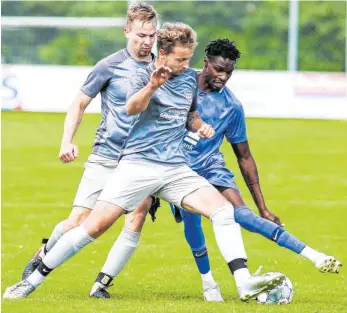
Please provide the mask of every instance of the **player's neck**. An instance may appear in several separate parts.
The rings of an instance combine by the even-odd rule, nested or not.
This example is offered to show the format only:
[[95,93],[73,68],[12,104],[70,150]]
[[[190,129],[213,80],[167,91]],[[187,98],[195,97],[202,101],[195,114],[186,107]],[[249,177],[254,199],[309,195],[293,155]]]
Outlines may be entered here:
[[152,60],[152,54],[150,53],[149,55],[142,57],[137,55],[135,51],[134,50],[131,46],[127,46],[127,50],[131,56],[131,57],[137,61],[142,62],[152,62],[153,58]]

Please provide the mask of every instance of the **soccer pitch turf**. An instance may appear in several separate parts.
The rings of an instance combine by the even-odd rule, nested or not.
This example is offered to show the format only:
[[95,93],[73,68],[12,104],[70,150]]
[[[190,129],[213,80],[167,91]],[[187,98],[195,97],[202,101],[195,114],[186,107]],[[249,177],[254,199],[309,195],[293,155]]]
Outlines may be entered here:
[[[107,300],[89,299],[88,293],[112,245],[123,225],[123,218],[104,235],[51,274],[43,285],[28,298],[16,301],[2,300],[2,313],[26,312],[84,312],[233,312],[347,312],[347,269],[342,267],[339,275],[319,273],[310,262],[257,235],[242,231],[249,260],[250,271],[255,271],[259,265],[264,265],[263,271],[279,271],[288,275],[294,285],[293,303],[285,306],[270,306],[253,303],[243,303],[238,299],[233,279],[217,247],[210,222],[205,219],[203,224],[213,273],[221,288],[225,303],[207,303],[203,301],[201,282],[193,258],[184,238],[182,224],[176,224],[167,204],[162,202],[155,224],[148,218],[144,227],[138,250],[109,290],[114,299]],[[247,119],[248,133],[251,148],[258,165],[262,187],[268,207],[279,216],[286,225],[286,229],[314,248],[335,256],[343,263],[347,262],[347,239],[346,231],[347,209],[347,121],[324,121]],[[41,238],[49,236],[56,223],[67,217],[83,170],[83,164],[89,154],[100,117],[96,115],[86,115],[77,134],[76,142],[80,149],[80,157],[73,163],[63,164],[57,159],[63,127],[64,114],[5,112],[2,116],[2,290],[20,280],[22,269],[39,247]],[[236,174],[236,179],[247,203],[254,211],[255,207],[242,179],[229,144],[225,143],[223,149],[228,165]]]

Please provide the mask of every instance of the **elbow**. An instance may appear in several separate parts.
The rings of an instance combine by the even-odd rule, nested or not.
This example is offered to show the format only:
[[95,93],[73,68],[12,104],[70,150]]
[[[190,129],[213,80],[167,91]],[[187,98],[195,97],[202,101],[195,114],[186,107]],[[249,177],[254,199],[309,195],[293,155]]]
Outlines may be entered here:
[[132,105],[130,105],[127,103],[125,107],[126,112],[129,116],[136,115],[137,113],[135,109]]

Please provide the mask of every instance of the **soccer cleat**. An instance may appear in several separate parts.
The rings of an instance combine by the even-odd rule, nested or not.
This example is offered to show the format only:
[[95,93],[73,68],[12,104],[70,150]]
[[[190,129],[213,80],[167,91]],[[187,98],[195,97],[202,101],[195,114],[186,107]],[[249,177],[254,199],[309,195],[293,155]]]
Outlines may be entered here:
[[339,269],[342,265],[337,259],[332,256],[328,256],[322,253],[321,257],[316,260],[314,264],[317,269],[321,272],[326,273],[334,273],[338,274],[339,273]]
[[247,281],[243,285],[243,286],[238,288],[239,297],[243,301],[248,301],[257,297],[261,293],[272,289],[280,285],[285,279],[285,275],[281,273],[268,273],[265,275],[256,276],[254,275],[249,277]]
[[204,300],[210,302],[224,302],[224,301],[222,297],[219,286],[217,284],[211,287],[211,286],[206,287],[203,292],[204,294]]
[[26,280],[23,280],[18,283],[12,286],[7,288],[3,296],[4,299],[18,299],[26,297],[30,294],[35,290],[35,287],[30,283]]
[[105,286],[104,286],[98,283],[95,283],[89,295],[91,297],[97,298],[100,299],[107,299],[111,298],[110,294],[108,293],[106,289],[109,287]]
[[22,280],[24,280],[34,272],[42,261],[42,259],[41,255],[43,255],[44,247],[43,245],[37,252],[34,256],[27,264],[24,269],[22,273]]

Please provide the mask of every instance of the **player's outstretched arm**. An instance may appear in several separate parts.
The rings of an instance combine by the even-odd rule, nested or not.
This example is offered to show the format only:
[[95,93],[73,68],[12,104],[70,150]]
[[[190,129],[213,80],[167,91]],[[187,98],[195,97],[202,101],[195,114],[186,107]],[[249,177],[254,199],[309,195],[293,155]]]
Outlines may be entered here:
[[[134,93],[127,99],[126,106],[126,110],[129,115],[135,115],[140,113],[146,110],[151,98],[157,89],[167,81],[171,74],[171,69],[165,66],[161,66],[152,72],[150,79],[146,85],[141,89]],[[131,87],[134,90],[138,89],[142,82],[135,82],[131,84],[135,84]]]
[[59,158],[63,163],[67,163],[72,161],[78,157],[78,150],[77,146],[72,143],[75,134],[78,128],[83,116],[84,112],[86,108],[91,102],[92,98],[88,96],[81,91],[79,92],[74,100],[67,113],[64,124],[64,131],[60,149]]
[[232,144],[232,147],[237,158],[238,163],[243,177],[246,184],[252,196],[261,216],[267,219],[272,221],[281,226],[284,226],[276,215],[270,212],[266,206],[264,198],[261,189],[260,185],[258,172],[256,164],[254,159],[251,153],[249,145],[247,140],[240,143]]

